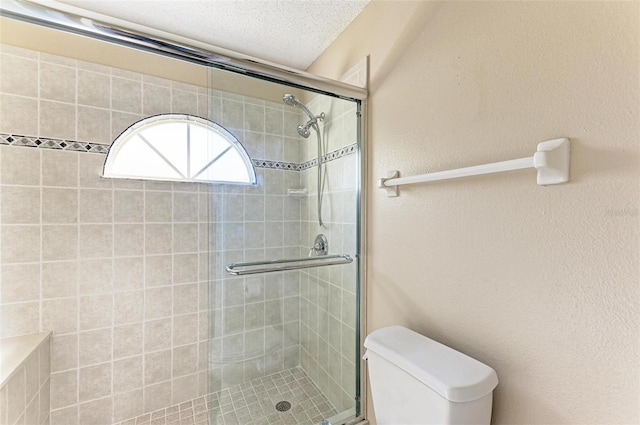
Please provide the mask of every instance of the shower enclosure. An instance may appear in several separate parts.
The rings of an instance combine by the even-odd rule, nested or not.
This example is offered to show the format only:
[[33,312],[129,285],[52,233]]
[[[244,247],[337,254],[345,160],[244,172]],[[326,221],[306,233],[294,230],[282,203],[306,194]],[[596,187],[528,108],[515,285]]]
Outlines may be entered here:
[[[347,100],[302,92],[309,106],[285,96],[285,103],[259,100],[248,97],[229,99],[224,95],[210,98],[210,111],[215,117],[221,109],[223,118],[244,107],[244,120],[239,129],[228,123],[230,129],[244,135],[250,155],[257,167],[258,186],[239,189],[229,185],[211,186],[210,267],[210,358],[211,390],[226,389],[217,394],[249,405],[236,413],[245,421],[265,413],[269,424],[285,418],[295,424],[312,424],[327,420],[333,423],[356,417],[358,351],[357,346],[357,262],[325,266],[314,245],[318,234],[326,236],[329,261],[335,254],[357,258],[357,103]],[[226,270],[231,265],[236,268],[248,263],[258,265],[246,270],[252,273],[235,277]],[[269,272],[284,266],[295,270]],[[291,262],[313,256],[311,261]]]
[[[255,62],[217,56],[102,25],[68,14],[48,15],[43,7],[8,1],[2,4],[3,24],[13,36],[3,37],[0,53],[3,63],[18,63],[28,71],[32,64],[40,91],[16,94],[17,98],[34,97],[37,108],[57,104],[55,122],[76,122],[75,133],[49,131],[43,120],[54,109],[33,111],[41,126],[34,128],[8,115],[0,124],[2,158],[30,162],[38,150],[43,176],[58,175],[78,192],[50,190],[47,182],[0,181],[1,185],[39,184],[46,199],[79,203],[80,219],[54,226],[41,222],[42,232],[78,233],[80,249],[71,256],[33,258],[43,270],[65,266],[83,268],[86,264],[99,265],[106,277],[77,283],[78,291],[50,294],[43,290],[33,302],[40,320],[19,327],[22,332],[53,331],[51,375],[51,423],[130,423],[148,420],[170,424],[189,416],[195,424],[346,424],[361,421],[361,214],[361,121],[364,90]],[[257,180],[255,185],[227,183],[105,179],[99,175],[111,143],[117,136],[146,117],[164,115],[194,117],[200,123],[212,121],[233,135],[247,152]],[[58,46],[89,43],[91,51],[111,50],[113,59],[97,64],[77,52],[38,50],[37,43],[24,43],[31,35],[37,39],[61,37]],[[120,54],[157,64],[153,69],[129,68],[128,62],[116,59]],[[47,88],[62,82],[74,95],[48,100]],[[74,167],[54,168],[66,163],[80,163],[77,181],[63,173]],[[3,67],[3,79],[19,81],[8,72],[20,73],[20,67]],[[11,101],[14,90],[7,84],[0,95]],[[90,113],[90,124],[81,124],[82,114]],[[96,348],[83,350],[84,341],[93,341]],[[46,272],[42,277],[42,288],[50,287]],[[72,32],[88,36],[80,41]],[[66,320],[65,311],[78,318]]]

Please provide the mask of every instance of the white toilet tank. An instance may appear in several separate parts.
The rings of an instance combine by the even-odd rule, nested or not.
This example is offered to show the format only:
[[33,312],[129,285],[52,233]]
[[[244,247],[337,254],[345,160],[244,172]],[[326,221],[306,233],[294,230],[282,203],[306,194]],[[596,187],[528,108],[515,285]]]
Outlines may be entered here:
[[492,393],[498,382],[497,375],[492,368],[468,356],[401,326],[392,326],[377,330],[368,335],[364,344],[367,349],[365,357],[368,361],[368,366],[373,403],[377,425],[470,424],[490,424],[492,407]]

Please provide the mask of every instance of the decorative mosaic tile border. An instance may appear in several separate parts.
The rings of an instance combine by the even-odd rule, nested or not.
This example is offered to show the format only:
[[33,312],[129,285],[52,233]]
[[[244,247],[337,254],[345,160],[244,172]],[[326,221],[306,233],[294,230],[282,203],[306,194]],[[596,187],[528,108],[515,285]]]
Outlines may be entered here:
[[[7,145],[48,149],[65,150],[81,152],[105,154],[109,151],[110,145],[90,142],[82,142],[69,140],[17,135],[0,133],[0,144]],[[301,164],[261,159],[252,159],[252,163],[256,168],[277,169],[295,171],[302,171],[317,166],[317,158],[305,162]],[[354,153],[357,151],[357,144],[350,145],[323,155],[323,163],[329,162]]]
[[31,147],[47,149],[66,150],[82,152],[99,153],[106,154],[109,149],[109,145],[89,142],[82,142],[60,139],[55,139],[47,138],[5,134],[0,134],[0,144],[16,146]]

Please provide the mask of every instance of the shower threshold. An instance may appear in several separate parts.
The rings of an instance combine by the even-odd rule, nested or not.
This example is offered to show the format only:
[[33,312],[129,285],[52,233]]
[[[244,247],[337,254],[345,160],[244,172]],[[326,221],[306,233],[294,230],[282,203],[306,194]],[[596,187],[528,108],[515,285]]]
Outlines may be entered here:
[[[119,422],[114,425],[284,425],[315,425],[338,413],[301,368],[297,367],[263,377],[160,410]],[[276,405],[287,407],[284,411],[277,410]]]

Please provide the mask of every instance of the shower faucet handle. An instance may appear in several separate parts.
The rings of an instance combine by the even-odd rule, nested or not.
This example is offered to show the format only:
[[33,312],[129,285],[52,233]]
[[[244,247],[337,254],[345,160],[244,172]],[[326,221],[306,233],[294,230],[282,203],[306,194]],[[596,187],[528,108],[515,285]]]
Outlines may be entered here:
[[328,241],[325,235],[321,234],[318,234],[315,239],[313,245],[311,249],[315,256],[323,256],[328,254]]

